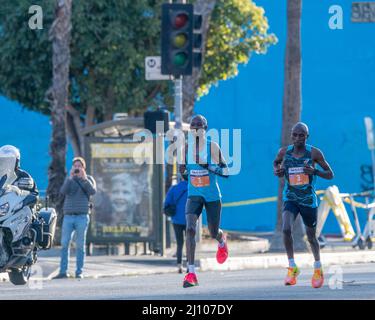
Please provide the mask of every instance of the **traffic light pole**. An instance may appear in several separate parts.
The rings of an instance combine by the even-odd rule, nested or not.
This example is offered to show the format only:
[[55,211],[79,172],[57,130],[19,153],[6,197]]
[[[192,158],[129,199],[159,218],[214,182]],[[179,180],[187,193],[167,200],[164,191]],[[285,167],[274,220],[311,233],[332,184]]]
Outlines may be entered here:
[[183,107],[183,102],[182,83],[182,76],[180,76],[174,80],[175,96],[175,109],[174,107],[175,115],[175,128],[177,129],[181,129],[182,127]]
[[[183,94],[182,92],[183,78],[181,75],[174,79],[175,97],[175,109],[174,107],[175,114],[175,127],[176,129],[180,129],[182,128],[183,108]],[[179,3],[186,4],[186,0],[180,0]],[[173,0],[169,0],[169,3],[173,3]],[[178,176],[178,181],[180,181],[180,179]]]
[[[175,104],[174,108],[175,118],[175,128],[178,129],[182,129],[183,111],[183,91],[182,93],[183,78],[184,77],[180,76],[174,80],[175,96]],[[201,215],[197,223],[196,241],[197,243],[201,242],[202,236],[202,217]],[[181,180],[180,176],[178,174],[177,179],[179,183]]]

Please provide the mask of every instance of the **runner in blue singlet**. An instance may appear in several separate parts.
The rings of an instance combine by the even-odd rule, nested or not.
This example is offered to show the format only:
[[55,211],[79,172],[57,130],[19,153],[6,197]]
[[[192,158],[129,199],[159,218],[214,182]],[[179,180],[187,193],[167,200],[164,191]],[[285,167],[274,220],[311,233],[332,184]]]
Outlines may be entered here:
[[[273,164],[274,168],[274,174],[279,177],[285,179],[285,184],[283,194],[283,198],[284,206],[282,216],[282,226],[284,243],[287,253],[289,261],[288,273],[285,281],[285,285],[295,285],[296,283],[299,270],[294,261],[294,256],[292,232],[292,226],[299,213],[302,217],[306,230],[307,237],[310,244],[315,261],[314,266],[314,274],[312,278],[312,286],[319,289],[323,284],[324,280],[322,268],[320,260],[320,252],[319,243],[316,237],[317,211],[317,196],[314,188],[316,176],[326,179],[333,179],[333,173],[322,152],[316,148],[306,144],[306,141],[309,135],[307,125],[303,123],[299,122],[292,129],[291,139],[294,144],[280,149]],[[323,171],[321,171],[315,168],[315,163],[319,164]]]
[[194,260],[195,256],[195,238],[197,221],[205,206],[206,211],[208,227],[211,237],[218,241],[218,250],[216,256],[218,263],[224,263],[228,256],[228,250],[225,236],[222,230],[219,229],[221,214],[221,195],[217,180],[217,176],[228,177],[228,168],[218,145],[206,138],[207,121],[202,115],[197,115],[192,118],[190,125],[190,131],[187,145],[185,148],[185,165],[180,165],[180,172],[188,174],[188,199],[186,205],[186,242],[188,266],[188,272],[185,277],[183,283],[183,287],[189,287],[198,285],[198,281],[195,272]]

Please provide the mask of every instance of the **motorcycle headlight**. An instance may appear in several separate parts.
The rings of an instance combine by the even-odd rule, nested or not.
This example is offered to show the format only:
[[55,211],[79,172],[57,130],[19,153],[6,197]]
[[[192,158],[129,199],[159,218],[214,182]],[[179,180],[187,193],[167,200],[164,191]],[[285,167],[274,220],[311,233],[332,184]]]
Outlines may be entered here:
[[2,216],[6,215],[9,211],[9,203],[6,203],[0,206],[0,216]]

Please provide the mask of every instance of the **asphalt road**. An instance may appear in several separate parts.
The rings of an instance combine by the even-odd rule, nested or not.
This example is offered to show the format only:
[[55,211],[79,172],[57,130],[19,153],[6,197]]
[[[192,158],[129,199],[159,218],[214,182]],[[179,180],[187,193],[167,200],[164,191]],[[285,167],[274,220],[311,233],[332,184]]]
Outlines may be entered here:
[[198,273],[199,286],[191,288],[182,288],[183,275],[177,274],[165,274],[141,276],[115,277],[92,279],[88,278],[80,280],[74,279],[43,281],[32,280],[29,285],[21,287],[15,286],[8,282],[0,282],[0,299],[12,299],[16,300],[25,299],[72,299],[76,300],[83,299],[115,300],[122,299],[147,300],[220,300],[224,299],[235,300],[259,299],[264,300],[285,299],[289,300],[298,299],[375,299],[375,264],[362,264],[349,266],[325,268],[326,279],[324,287],[320,289],[312,289],[310,283],[312,269],[303,269],[296,286],[287,288],[282,284],[287,269],[272,269],[217,272],[206,272]]

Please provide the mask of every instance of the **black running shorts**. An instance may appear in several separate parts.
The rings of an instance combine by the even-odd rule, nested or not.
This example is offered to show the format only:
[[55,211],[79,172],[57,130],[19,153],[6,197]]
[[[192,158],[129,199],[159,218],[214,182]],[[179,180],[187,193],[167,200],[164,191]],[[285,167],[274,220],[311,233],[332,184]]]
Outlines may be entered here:
[[210,202],[206,202],[204,198],[200,196],[190,196],[187,200],[185,211],[186,214],[194,214],[198,216],[198,217],[202,214],[203,207],[205,207],[207,215],[208,221],[212,217],[220,217],[221,209],[221,201],[219,200]]
[[308,206],[303,206],[294,201],[285,201],[283,211],[288,211],[294,214],[296,218],[300,213],[302,218],[305,225],[306,226],[311,228],[315,228],[317,224],[317,208],[307,207]]

